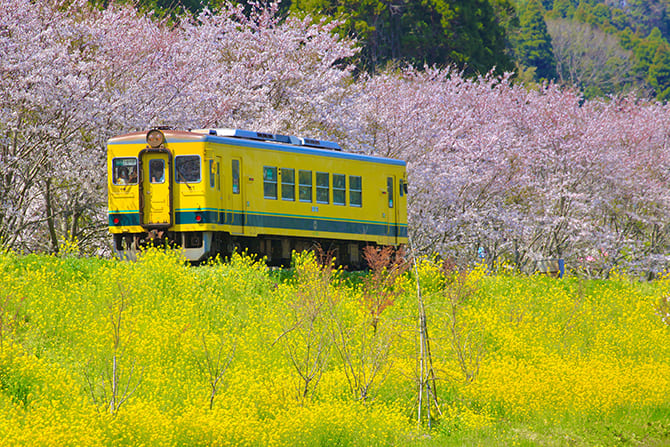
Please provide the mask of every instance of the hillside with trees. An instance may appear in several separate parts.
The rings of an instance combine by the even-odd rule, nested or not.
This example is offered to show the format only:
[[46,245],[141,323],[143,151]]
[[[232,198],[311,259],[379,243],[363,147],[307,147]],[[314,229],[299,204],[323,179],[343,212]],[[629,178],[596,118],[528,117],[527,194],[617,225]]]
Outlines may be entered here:
[[[377,0],[285,0],[279,4],[280,14],[339,21],[335,31],[338,35],[355,40],[359,50],[352,60],[358,70],[373,72],[391,64],[446,67],[452,66],[469,75],[514,71],[520,81],[529,84],[551,81],[567,87],[576,87],[588,98],[633,91],[644,97],[666,100],[670,94],[670,2],[666,0],[433,0],[428,1],[402,0],[385,1]],[[138,5],[146,10],[177,15],[182,13],[197,14],[205,8],[217,8],[221,0],[141,0]],[[240,0],[246,11],[250,11],[252,2]]]
[[554,52],[559,68],[559,80],[579,87],[585,91],[587,97],[635,90],[649,97],[666,100],[670,92],[670,78],[667,72],[670,59],[670,20],[668,16],[670,3],[664,0],[640,1],[582,1],[577,3],[566,0],[557,0],[545,15],[552,39],[556,41]]

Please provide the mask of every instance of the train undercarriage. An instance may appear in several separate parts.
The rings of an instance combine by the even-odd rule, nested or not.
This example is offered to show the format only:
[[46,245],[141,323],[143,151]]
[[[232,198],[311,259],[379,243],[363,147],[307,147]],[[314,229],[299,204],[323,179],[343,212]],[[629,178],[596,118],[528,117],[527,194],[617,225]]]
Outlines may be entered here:
[[363,249],[367,246],[376,246],[375,242],[352,241],[318,238],[306,238],[271,235],[261,235],[254,237],[238,236],[223,232],[204,231],[184,232],[177,232],[156,229],[141,233],[114,234],[114,251],[120,259],[135,260],[139,251],[150,246],[169,247],[180,247],[187,259],[194,264],[201,263],[218,255],[224,259],[228,258],[235,252],[246,252],[265,258],[268,266],[290,266],[292,251],[316,250],[333,257],[336,264],[352,270],[359,270],[365,267]]

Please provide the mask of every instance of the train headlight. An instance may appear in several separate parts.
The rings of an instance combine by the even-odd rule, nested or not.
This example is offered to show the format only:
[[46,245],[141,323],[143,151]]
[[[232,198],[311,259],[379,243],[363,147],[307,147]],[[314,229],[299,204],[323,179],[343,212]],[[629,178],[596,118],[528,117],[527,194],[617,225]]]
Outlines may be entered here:
[[158,129],[153,129],[147,133],[146,141],[149,146],[153,148],[157,148],[164,144],[165,140],[164,134]]

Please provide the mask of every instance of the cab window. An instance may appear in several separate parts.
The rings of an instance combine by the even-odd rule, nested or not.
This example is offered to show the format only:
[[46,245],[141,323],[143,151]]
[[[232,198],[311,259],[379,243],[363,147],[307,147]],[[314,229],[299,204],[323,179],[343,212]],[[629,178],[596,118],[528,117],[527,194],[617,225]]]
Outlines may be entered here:
[[112,176],[113,184],[118,185],[131,185],[137,184],[138,160],[133,157],[126,157],[122,158],[114,158],[112,164]]
[[165,170],[165,165],[164,160],[160,159],[152,159],[149,161],[150,183],[164,183],[165,179],[164,168]]
[[196,155],[187,155],[183,156],[175,156],[175,163],[176,181],[179,183],[196,183],[200,181],[201,177],[201,169],[200,156]]

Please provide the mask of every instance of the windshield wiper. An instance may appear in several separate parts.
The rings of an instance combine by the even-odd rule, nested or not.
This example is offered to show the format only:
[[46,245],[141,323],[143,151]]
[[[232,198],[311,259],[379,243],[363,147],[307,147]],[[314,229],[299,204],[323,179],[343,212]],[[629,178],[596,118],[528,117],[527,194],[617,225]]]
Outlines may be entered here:
[[181,182],[185,184],[186,184],[190,191],[191,189],[192,191],[192,186],[189,184],[181,170],[177,169],[176,172],[177,170],[178,177],[181,177]]

